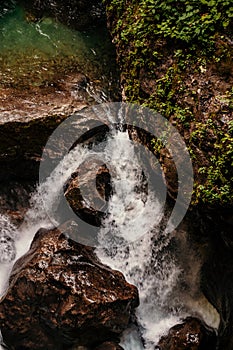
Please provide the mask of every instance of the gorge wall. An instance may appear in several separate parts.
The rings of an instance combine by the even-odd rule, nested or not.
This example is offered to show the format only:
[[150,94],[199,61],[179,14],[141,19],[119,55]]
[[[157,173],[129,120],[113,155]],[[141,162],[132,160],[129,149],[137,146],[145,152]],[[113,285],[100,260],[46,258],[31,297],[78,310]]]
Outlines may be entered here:
[[[220,341],[220,348],[231,350],[232,346],[232,333],[230,329],[232,311],[231,292],[231,279],[227,277],[232,265],[233,193],[233,134],[232,95],[233,69],[232,62],[232,10],[229,1],[219,1],[212,3],[195,1],[191,3],[187,1],[139,1],[105,0],[108,23],[108,27],[117,50],[117,57],[121,72],[121,83],[123,100],[152,108],[159,112],[178,128],[185,141],[191,155],[194,171],[194,190],[190,210],[187,218],[190,239],[205,250],[205,263],[202,272],[203,289],[209,299],[221,314]],[[158,157],[165,173],[170,194],[174,199],[177,189],[177,182],[171,162],[159,139],[142,136],[139,132],[138,138],[143,139]]]
[[[19,2],[26,6],[28,23],[42,23],[45,15],[73,28],[83,29],[104,23],[106,10],[108,27],[117,51],[117,60],[120,68],[122,95],[124,101],[141,104],[159,112],[175,126],[183,137],[191,155],[194,169],[195,183],[191,207],[177,234],[183,229],[186,233],[190,244],[202,257],[203,265],[201,271],[202,290],[220,314],[219,350],[232,350],[233,344],[232,326],[233,316],[232,286],[233,240],[232,236],[233,220],[233,166],[232,67],[232,29],[230,1],[218,1],[214,3],[181,1],[177,6],[177,1],[141,1],[105,0],[103,5],[98,1],[87,2],[77,1],[46,1]],[[90,87],[90,80],[95,81],[98,87],[98,76],[103,72],[93,69],[95,74],[85,75],[72,55],[62,60],[56,60],[52,67],[45,64],[43,68],[53,70],[57,63],[62,68],[58,75],[49,76],[45,72],[35,85],[30,84],[31,74],[23,74],[16,83],[5,74],[0,86],[1,113],[0,130],[1,141],[0,150],[0,178],[4,184],[10,180],[36,182],[41,153],[48,137],[59,124],[71,114],[76,112],[95,102],[85,90]],[[133,136],[153,151],[162,165],[165,174],[171,203],[176,199],[177,189],[177,180],[173,165],[160,140],[139,131]],[[13,0],[9,5],[9,11],[16,5]]]

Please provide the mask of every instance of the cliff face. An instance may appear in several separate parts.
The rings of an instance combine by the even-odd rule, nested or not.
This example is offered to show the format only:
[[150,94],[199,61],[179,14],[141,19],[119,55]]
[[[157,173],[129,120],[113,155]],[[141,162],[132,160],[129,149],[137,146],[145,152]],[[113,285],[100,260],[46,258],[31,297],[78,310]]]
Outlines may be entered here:
[[[232,10],[229,1],[180,1],[144,0],[140,1],[126,0],[105,0],[107,12],[108,26],[117,50],[118,63],[121,71],[121,83],[123,99],[129,102],[141,104],[157,111],[178,129],[185,141],[191,157],[194,171],[194,189],[190,214],[197,218],[193,220],[188,218],[188,232],[197,226],[196,233],[190,235],[192,242],[196,242],[197,246],[205,251],[205,261],[202,271],[202,289],[207,297],[220,313],[221,321],[219,332],[219,349],[231,349],[233,340],[231,328],[233,309],[230,295],[232,291],[230,275],[232,263],[233,189],[233,125],[232,72]],[[168,192],[174,198],[177,190],[176,169],[169,166],[170,162],[165,149],[161,144],[162,140],[149,138],[143,142],[153,149],[167,177]],[[139,134],[138,138],[147,137]]]
[[[118,54],[118,60],[121,70],[121,81],[124,97],[126,101],[142,104],[158,111],[179,129],[184,138],[191,155],[195,174],[195,184],[192,205],[203,204],[209,207],[218,207],[231,208],[233,204],[233,172],[232,168],[233,152],[232,84],[233,80],[231,59],[232,55],[232,15],[229,1],[218,1],[209,3],[204,1],[151,1],[147,0],[139,1],[106,0],[108,23]],[[166,164],[160,154],[160,160],[166,169]],[[155,153],[159,152],[155,141]]]

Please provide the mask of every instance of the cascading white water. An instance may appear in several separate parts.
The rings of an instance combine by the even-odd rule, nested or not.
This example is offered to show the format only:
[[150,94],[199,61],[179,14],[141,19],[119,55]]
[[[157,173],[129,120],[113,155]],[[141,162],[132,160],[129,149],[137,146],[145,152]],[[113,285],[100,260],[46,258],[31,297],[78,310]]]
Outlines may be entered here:
[[[140,304],[137,314],[138,321],[143,330],[143,336],[147,343],[155,344],[161,334],[177,322],[180,318],[175,315],[168,316],[163,313],[163,304],[167,302],[167,297],[175,285],[179,274],[179,269],[170,258],[168,252],[163,252],[167,256],[161,256],[160,252],[169,242],[170,238],[162,237],[158,225],[162,217],[163,208],[158,200],[149,188],[149,194],[145,197],[145,193],[136,191],[137,186],[140,187],[142,180],[140,175],[142,170],[134,151],[134,147],[126,132],[119,132],[109,141],[105,150],[106,155],[112,163],[116,165],[116,173],[113,179],[113,183],[114,193],[110,200],[109,207],[109,214],[105,220],[103,227],[99,233],[99,237],[100,247],[96,250],[100,259],[114,268],[122,271],[130,282],[138,286],[140,297]],[[126,350],[132,350],[136,348],[134,338],[130,332],[130,339],[129,336],[124,344]],[[155,252],[153,249],[154,239],[156,241],[157,246]],[[141,348],[141,346],[136,338],[137,347]],[[149,349],[148,345],[145,346]]]
[[[139,287],[140,305],[136,313],[139,330],[144,340],[144,346],[135,327],[126,331],[122,338],[122,344],[125,350],[139,350],[143,349],[152,350],[162,334],[184,317],[193,313],[193,304],[197,305],[196,312],[204,318],[208,324],[217,327],[216,314],[212,308],[207,316],[208,303],[204,302],[203,306],[200,306],[202,297],[190,303],[190,298],[179,297],[178,281],[182,273],[182,267],[177,262],[170,245],[173,234],[165,235],[160,225],[164,210],[163,206],[157,198],[149,184],[147,193],[142,189],[143,178],[142,173],[143,169],[140,164],[132,142],[128,137],[128,133],[120,130],[114,130],[110,135],[102,148],[90,149],[86,147],[78,146],[68,153],[47,179],[38,188],[31,200],[31,208],[28,212],[24,222],[18,230],[18,234],[6,218],[0,218],[0,224],[9,234],[10,240],[14,240],[14,244],[16,248],[16,256],[9,256],[9,261],[3,259],[1,266],[0,294],[5,290],[9,273],[14,261],[24,254],[28,249],[33,236],[40,227],[49,227],[60,224],[59,219],[55,214],[59,201],[59,196],[63,195],[63,186],[72,173],[90,156],[99,158],[99,153],[103,151],[105,163],[110,163],[114,170],[112,175],[113,193],[108,205],[108,213],[98,234],[99,245],[96,251],[100,259],[115,269],[122,270],[128,281]],[[3,245],[4,254],[9,251]]]
[[[159,223],[164,215],[162,205],[155,196],[150,186],[147,197],[143,192],[138,193],[137,189],[142,181],[141,175],[141,166],[134,151],[134,147],[126,132],[117,132],[114,138],[110,139],[105,149],[105,155],[116,167],[116,172],[112,180],[114,191],[109,204],[109,214],[106,218],[99,234],[99,240],[100,246],[97,250],[97,254],[101,260],[110,266],[123,272],[127,280],[138,287],[140,298],[140,305],[136,312],[137,320],[144,342],[144,348],[134,328],[131,333],[128,329],[121,341],[125,350],[145,349],[152,350],[160,337],[183,318],[193,313],[192,302],[189,306],[189,298],[184,299],[184,295],[177,296],[177,285],[182,272],[182,266],[178,265],[171,251],[170,244],[173,234],[166,234]],[[193,308],[208,324],[217,327],[216,313],[213,308],[207,313],[207,301],[204,301],[204,307]],[[203,296],[199,295],[198,300],[203,300]]]

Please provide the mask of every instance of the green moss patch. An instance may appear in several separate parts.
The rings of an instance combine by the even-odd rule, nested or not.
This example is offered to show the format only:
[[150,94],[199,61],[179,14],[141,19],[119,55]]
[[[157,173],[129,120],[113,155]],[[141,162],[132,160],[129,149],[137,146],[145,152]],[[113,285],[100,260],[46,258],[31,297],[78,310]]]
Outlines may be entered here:
[[121,78],[125,99],[130,102],[142,104],[159,112],[177,127],[184,138],[192,158],[195,175],[195,183],[193,197],[193,204],[206,204],[210,206],[233,206],[233,194],[232,109],[233,105],[232,94],[232,31],[233,25],[232,20],[233,12],[231,1],[184,0],[180,1],[145,0],[139,1],[105,0],[109,26],[117,49],[119,62],[121,70]]

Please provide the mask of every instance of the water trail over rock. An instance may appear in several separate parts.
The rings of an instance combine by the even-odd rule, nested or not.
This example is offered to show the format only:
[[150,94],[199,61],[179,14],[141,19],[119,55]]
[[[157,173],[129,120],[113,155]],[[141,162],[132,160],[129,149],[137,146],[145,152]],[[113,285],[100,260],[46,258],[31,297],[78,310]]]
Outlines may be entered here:
[[[157,196],[146,169],[137,156],[137,149],[129,138],[128,133],[121,128],[112,129],[103,143],[84,146],[79,144],[68,153],[64,157],[47,178],[40,185],[31,200],[31,208],[28,212],[24,222],[19,229],[18,236],[6,218],[0,216],[4,242],[3,246],[4,256],[1,266],[5,271],[1,276],[1,294],[7,284],[7,277],[12,266],[14,258],[17,259],[27,251],[35,233],[41,227],[59,226],[64,223],[64,218],[59,211],[60,198],[64,198],[64,186],[67,180],[82,164],[88,157],[101,158],[111,171],[113,193],[109,201],[106,215],[101,228],[98,232],[98,242],[97,253],[102,262],[122,271],[130,283],[134,284],[138,287],[140,296],[140,304],[136,316],[139,332],[134,327],[123,335],[122,342],[125,350],[139,350],[143,349],[152,350],[158,341],[159,337],[182,318],[193,313],[191,296],[185,296],[185,292],[180,289],[180,281],[184,276],[184,267],[178,257],[178,241],[175,236],[175,231],[169,233],[165,230],[167,218],[165,213],[164,202],[166,198],[166,192],[161,196]],[[202,295],[196,302],[196,313],[202,316],[205,314],[209,304],[205,300],[201,306]],[[208,321],[209,325],[216,325],[214,311],[211,309]],[[11,240],[16,249],[15,257],[8,248]],[[193,283],[198,287],[198,280]],[[141,334],[144,341],[143,345],[141,341]]]

